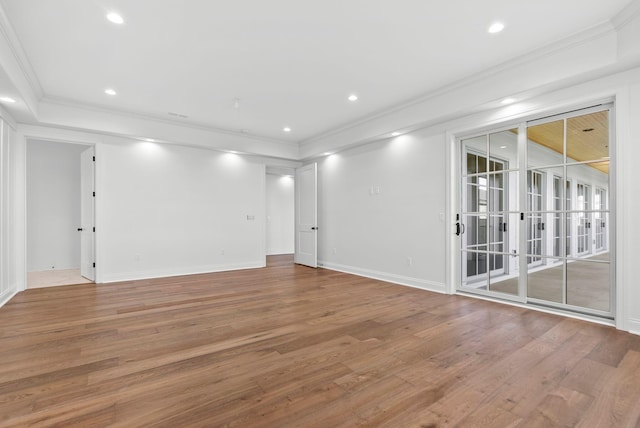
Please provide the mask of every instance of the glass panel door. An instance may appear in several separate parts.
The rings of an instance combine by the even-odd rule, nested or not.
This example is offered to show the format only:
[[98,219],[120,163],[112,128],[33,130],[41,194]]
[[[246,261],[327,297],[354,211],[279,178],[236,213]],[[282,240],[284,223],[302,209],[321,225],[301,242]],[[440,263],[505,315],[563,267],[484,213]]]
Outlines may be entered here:
[[613,318],[614,287],[611,274],[613,261],[609,253],[611,224],[614,218],[610,211],[609,157],[610,109],[604,106],[522,124],[516,129],[487,133],[459,140],[461,161],[460,211],[456,224],[460,247],[460,290],[610,318]]
[[[532,123],[527,128],[527,189],[529,197],[526,216],[529,220],[527,254],[527,294],[529,302],[611,318],[613,314],[612,299],[613,293],[608,241],[607,226],[610,216],[607,198],[609,186],[609,110],[605,109],[594,111],[568,114],[563,117]],[[545,212],[553,221],[553,227],[544,228]],[[546,251],[545,239],[553,240],[553,245]],[[553,182],[547,187],[544,182],[546,176]],[[550,196],[544,195],[548,187]]]
[[461,244],[462,287],[482,293],[493,292],[503,295],[517,295],[518,293],[517,244],[518,227],[517,214],[518,177],[517,171],[509,170],[510,165],[517,165],[517,130],[510,130],[462,140],[462,154],[463,160],[461,210],[459,221]]

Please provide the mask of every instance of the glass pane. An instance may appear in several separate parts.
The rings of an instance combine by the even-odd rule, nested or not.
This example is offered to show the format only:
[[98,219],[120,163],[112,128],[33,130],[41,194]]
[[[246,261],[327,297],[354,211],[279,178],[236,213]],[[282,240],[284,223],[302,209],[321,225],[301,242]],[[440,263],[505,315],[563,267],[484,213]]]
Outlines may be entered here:
[[571,305],[605,311],[610,311],[610,278],[609,273],[610,267],[609,263],[599,263],[591,261],[581,260],[567,262],[567,303]]
[[486,157],[480,156],[478,156],[478,162],[477,171],[478,173],[482,173],[487,172],[487,161]]
[[609,157],[609,140],[608,111],[601,111],[594,113],[575,117],[567,119],[567,163],[579,162],[603,159]]
[[527,165],[530,167],[538,167],[561,164],[563,163],[564,137],[564,119],[558,121],[550,122],[534,126],[528,127],[527,132],[527,144],[528,156]]
[[498,173],[496,174],[492,174],[488,176],[488,188],[489,202],[488,211],[493,212],[501,212],[507,210],[507,202],[508,194],[507,190],[508,178],[508,174],[504,173]]
[[468,151],[478,154],[482,156],[487,156],[487,137],[488,136],[484,135],[479,136],[467,139],[463,139],[462,142],[463,147]]
[[559,303],[563,302],[563,263],[551,263],[545,259],[540,262],[542,267],[529,271],[527,277],[527,297]]
[[473,174],[477,172],[477,155],[476,155],[472,153],[467,153],[467,174]]
[[595,237],[594,247],[594,252],[597,256],[599,260],[609,260],[609,213],[605,212],[594,212],[593,224]]
[[468,250],[474,250],[487,251],[487,224],[488,220],[486,215],[463,215],[461,224],[462,230],[462,237],[463,249]]
[[[496,275],[492,272],[490,277],[490,281],[489,290],[491,291],[513,295],[518,295],[518,282],[519,280],[518,273],[516,272],[510,275],[504,274],[500,275]],[[492,255],[496,258],[501,258],[506,265],[510,256],[502,255]]]
[[498,171],[510,168],[517,169],[517,161],[518,157],[517,152],[517,147],[518,129],[512,129],[510,130],[504,131],[492,134],[489,135],[489,152],[491,159],[495,159],[504,161],[503,163],[497,162],[492,169],[490,166],[490,171]]
[[483,252],[461,251],[462,263],[462,284],[464,287],[468,287],[476,289],[482,289],[486,290],[488,281],[487,262],[487,254]]

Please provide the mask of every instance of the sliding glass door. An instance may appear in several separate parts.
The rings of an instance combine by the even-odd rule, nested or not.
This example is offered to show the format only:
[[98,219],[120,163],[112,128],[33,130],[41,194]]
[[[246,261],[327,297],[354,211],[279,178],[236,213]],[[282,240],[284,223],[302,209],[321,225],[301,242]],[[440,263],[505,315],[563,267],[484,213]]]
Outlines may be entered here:
[[611,190],[609,176],[611,165],[609,153],[610,135],[610,108],[606,106],[519,124],[518,128],[486,133],[459,140],[461,160],[460,183],[460,211],[457,224],[460,249],[460,291],[497,297],[612,318],[614,291],[611,266],[614,261],[609,252],[610,226],[614,218],[609,210]]
[[463,287],[480,292],[489,291],[512,296],[518,294],[517,281],[507,281],[518,273],[516,255],[510,249],[517,240],[517,214],[514,210],[517,204],[518,180],[517,171],[511,168],[517,164],[517,129],[512,129],[501,132],[483,135],[463,141],[462,206],[458,224],[462,238],[461,264],[463,273]]

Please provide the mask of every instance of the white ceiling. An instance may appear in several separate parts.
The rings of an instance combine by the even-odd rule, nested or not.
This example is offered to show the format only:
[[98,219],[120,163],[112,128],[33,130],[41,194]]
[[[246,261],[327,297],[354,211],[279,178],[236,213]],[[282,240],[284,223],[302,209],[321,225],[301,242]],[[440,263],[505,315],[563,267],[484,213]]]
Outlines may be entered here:
[[[547,0],[525,1],[503,0],[233,0],[0,0],[43,92],[44,97],[197,124],[284,141],[304,141],[404,103],[496,65],[608,21],[632,0]],[[126,21],[119,27],[104,18],[109,11],[119,12]],[[493,21],[503,21],[507,27],[500,34],[488,34],[487,29]],[[113,98],[103,93],[109,86],[119,93]],[[352,92],[360,97],[354,104],[346,99]],[[189,117],[176,119],[169,111]],[[286,125],[293,129],[288,135],[282,131]]]

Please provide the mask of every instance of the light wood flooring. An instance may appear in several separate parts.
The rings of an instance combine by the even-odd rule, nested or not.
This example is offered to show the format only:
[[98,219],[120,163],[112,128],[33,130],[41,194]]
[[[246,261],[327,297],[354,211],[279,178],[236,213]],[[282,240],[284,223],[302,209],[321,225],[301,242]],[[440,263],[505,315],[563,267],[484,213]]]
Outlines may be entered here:
[[66,269],[62,270],[53,270],[29,272],[27,274],[27,288],[39,288],[64,285],[87,284],[93,282],[81,276],[80,269]]
[[290,256],[276,256],[262,269],[98,285],[93,284],[26,290],[0,309],[0,426],[115,427],[168,427],[379,427],[635,427],[640,425],[640,338],[605,326],[461,296],[442,295],[332,271],[292,265]]

